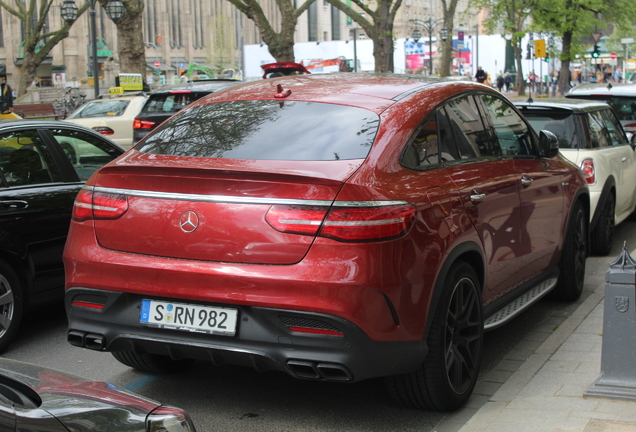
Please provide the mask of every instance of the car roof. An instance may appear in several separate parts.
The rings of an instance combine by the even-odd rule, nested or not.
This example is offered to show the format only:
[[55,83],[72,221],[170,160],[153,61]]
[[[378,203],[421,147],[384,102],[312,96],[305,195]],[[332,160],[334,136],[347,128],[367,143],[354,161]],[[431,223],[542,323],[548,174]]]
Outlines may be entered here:
[[241,81],[230,79],[206,79],[204,80],[192,80],[185,84],[167,85],[160,88],[152,92],[152,94],[158,94],[169,93],[173,91],[187,91],[187,90],[203,92],[214,92],[226,87],[230,87],[241,83]]
[[623,83],[607,84],[597,83],[595,84],[582,84],[571,89],[564,97],[572,97],[596,95],[603,96],[611,95],[624,96],[636,96],[636,83]]
[[[253,81],[209,95],[199,100],[195,105],[200,105],[213,102],[241,100],[277,100],[281,102],[287,100],[331,103],[364,108],[379,112],[398,101],[426,87],[453,87],[447,91],[440,90],[436,95],[442,99],[452,94],[473,90],[494,91],[491,87],[467,81],[455,81],[442,78],[418,75],[366,73],[362,74],[348,73],[295,75],[272,79]],[[292,92],[284,96],[276,96],[286,94],[288,90]]]
[[608,104],[602,101],[589,100],[583,99],[573,99],[545,98],[538,100],[533,100],[533,102],[523,101],[513,101],[514,105],[522,110],[535,109],[556,109],[567,110],[575,112],[583,112],[596,111],[600,109],[605,109],[610,108]]
[[131,100],[137,98],[147,98],[148,94],[141,92],[136,92],[134,93],[130,93],[126,94],[126,93],[118,95],[110,95],[110,97],[107,95],[101,95],[98,99],[88,100],[87,102],[103,102],[115,100]]

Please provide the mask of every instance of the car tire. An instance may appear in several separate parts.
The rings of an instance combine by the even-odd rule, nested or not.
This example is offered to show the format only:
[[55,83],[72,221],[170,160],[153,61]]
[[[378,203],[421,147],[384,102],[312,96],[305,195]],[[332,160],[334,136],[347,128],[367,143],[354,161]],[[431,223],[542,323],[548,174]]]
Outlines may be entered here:
[[608,255],[611,251],[613,243],[615,228],[615,200],[613,195],[609,194],[606,202],[599,216],[599,219],[594,230],[592,232],[590,236],[591,250],[595,255],[604,256]]
[[560,273],[558,282],[556,287],[551,294],[551,298],[566,301],[574,301],[578,299],[582,292],[584,283],[587,253],[588,239],[587,235],[589,218],[583,207],[582,202],[577,202],[568,225],[564,242],[560,264]]
[[5,350],[15,337],[21,322],[23,313],[23,303],[22,290],[19,278],[15,272],[8,263],[0,260],[0,353]]
[[115,351],[111,353],[115,359],[125,365],[140,371],[152,373],[170,373],[179,371],[188,367],[194,361],[190,359],[175,360],[167,356],[152,354],[139,354],[129,351]]
[[394,400],[413,408],[441,411],[451,411],[460,408],[469,398],[474,388],[480,367],[482,354],[483,332],[482,301],[479,281],[473,268],[465,262],[458,262],[450,270],[444,284],[441,299],[436,309],[427,340],[429,351],[420,369],[411,373],[387,377],[386,382],[389,393]]

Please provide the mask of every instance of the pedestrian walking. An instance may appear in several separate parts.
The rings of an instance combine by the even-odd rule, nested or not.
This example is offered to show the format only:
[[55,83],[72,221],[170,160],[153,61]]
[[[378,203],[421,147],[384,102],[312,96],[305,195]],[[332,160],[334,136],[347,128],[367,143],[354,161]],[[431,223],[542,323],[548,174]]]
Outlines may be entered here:
[[487,74],[486,73],[482,68],[483,67],[479,66],[475,76],[476,81],[480,83],[484,83],[485,82],[487,78]]
[[504,86],[504,78],[501,73],[499,73],[496,78],[496,85],[497,89],[501,92]]
[[509,92],[510,90],[511,85],[512,81],[512,76],[507,72],[506,71],[504,78],[504,85],[505,83],[506,92]]

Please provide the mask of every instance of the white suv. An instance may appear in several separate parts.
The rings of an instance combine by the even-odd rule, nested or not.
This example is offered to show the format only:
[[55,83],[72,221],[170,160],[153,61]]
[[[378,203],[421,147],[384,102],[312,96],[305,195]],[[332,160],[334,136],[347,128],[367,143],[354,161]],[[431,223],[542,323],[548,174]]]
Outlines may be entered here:
[[591,210],[591,242],[592,252],[598,255],[608,255],[612,247],[615,225],[625,220],[636,209],[636,154],[634,145],[630,143],[614,111],[606,103],[586,100],[543,99],[532,102],[514,102],[535,130],[549,130],[557,136],[561,153],[581,168],[590,188]]

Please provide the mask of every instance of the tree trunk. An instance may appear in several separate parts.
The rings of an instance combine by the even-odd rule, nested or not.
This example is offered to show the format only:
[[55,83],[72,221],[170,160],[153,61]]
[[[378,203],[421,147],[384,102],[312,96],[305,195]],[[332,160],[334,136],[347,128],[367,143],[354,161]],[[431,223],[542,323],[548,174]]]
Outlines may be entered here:
[[558,83],[559,91],[560,95],[562,96],[569,90],[570,86],[570,71],[571,47],[572,39],[573,35],[571,31],[566,31],[563,35],[563,45],[561,69]]
[[518,91],[518,96],[525,96],[526,83],[523,75],[522,56],[522,50],[520,46],[520,41],[517,41],[514,45],[514,54],[517,67],[516,84]]
[[21,70],[19,85],[18,86],[17,93],[18,97],[23,95],[27,92],[27,88],[31,85],[36,76],[37,66],[34,61],[34,54],[26,51],[24,53],[22,72]]
[[143,0],[124,0],[125,10],[125,14],[117,24],[118,51],[121,73],[134,73],[141,74],[144,81],[146,81],[146,70],[145,47],[143,39],[142,24],[144,5]]

